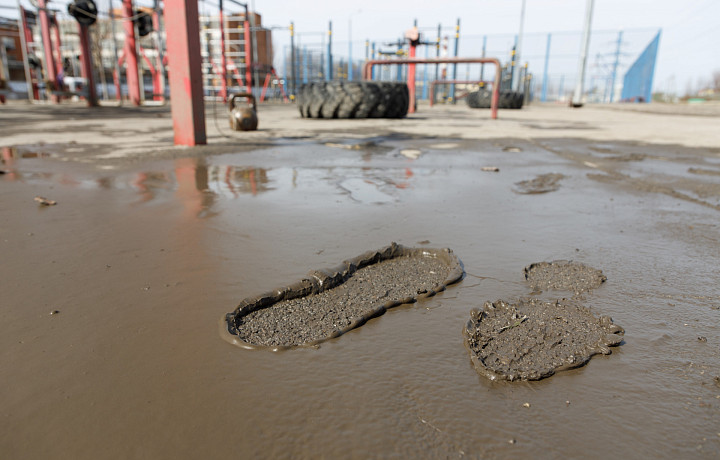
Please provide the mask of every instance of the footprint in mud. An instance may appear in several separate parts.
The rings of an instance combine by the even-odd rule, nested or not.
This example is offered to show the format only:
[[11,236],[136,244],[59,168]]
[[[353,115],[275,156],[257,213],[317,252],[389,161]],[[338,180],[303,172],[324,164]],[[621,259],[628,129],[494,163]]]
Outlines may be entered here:
[[270,349],[274,351],[300,346],[313,346],[361,326],[371,318],[382,315],[387,309],[431,296],[462,279],[464,272],[461,262],[450,249],[408,248],[394,243],[378,251],[371,251],[344,262],[336,268],[311,272],[306,279],[280,289],[242,301],[235,311],[224,316],[221,322],[221,335],[233,344],[246,348]]
[[[538,380],[552,375],[557,371],[583,366],[595,353],[610,354],[609,347],[618,345],[623,341],[624,330],[607,316],[596,317],[590,309],[572,300],[557,300],[551,301],[528,298],[514,303],[504,301],[486,302],[482,310],[474,309],[463,332],[465,345],[479,374],[493,380]],[[577,262],[561,261],[534,263],[524,268],[525,277],[535,294],[551,289],[571,291],[578,294],[598,287],[607,280],[601,271]]]
[[519,194],[537,194],[550,192],[558,190],[560,188],[559,181],[566,176],[556,173],[547,173],[549,174],[538,175],[535,179],[522,181],[515,183],[514,191]]
[[509,303],[502,300],[486,302],[482,310],[476,309],[471,310],[471,317],[463,331],[465,347],[469,350],[473,364],[479,374],[491,380],[538,380],[552,375],[559,371],[575,368],[586,364],[594,354],[611,354],[610,347],[619,345],[623,340],[624,330],[607,316],[596,317],[589,308],[564,301],[547,302],[535,299],[523,299],[516,303]]
[[541,291],[546,291],[550,289],[570,291],[578,294],[598,287],[607,280],[602,271],[577,262],[561,260],[555,261],[534,263],[524,268],[525,277],[534,292]]

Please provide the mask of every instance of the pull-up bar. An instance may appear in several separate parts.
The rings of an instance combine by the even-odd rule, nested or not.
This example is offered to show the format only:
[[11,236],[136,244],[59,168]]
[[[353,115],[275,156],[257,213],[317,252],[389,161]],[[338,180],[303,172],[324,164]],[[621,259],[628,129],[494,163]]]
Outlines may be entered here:
[[[370,60],[366,62],[363,68],[363,78],[366,80],[372,80],[372,70],[375,65],[392,65],[415,64],[440,64],[445,63],[450,64],[473,63],[483,63],[494,64],[496,69],[491,100],[491,119],[497,119],[497,112],[499,97],[499,93],[501,78],[501,66],[500,61],[496,58],[455,58],[411,58],[387,60]],[[412,81],[408,79],[408,86],[410,94],[410,108],[414,108],[415,90],[415,82],[413,77]]]

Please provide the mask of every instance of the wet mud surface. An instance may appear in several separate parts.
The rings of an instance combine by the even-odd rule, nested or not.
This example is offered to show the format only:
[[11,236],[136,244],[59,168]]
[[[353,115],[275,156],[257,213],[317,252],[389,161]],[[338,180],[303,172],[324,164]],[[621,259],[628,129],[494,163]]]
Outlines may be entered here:
[[562,174],[552,173],[538,175],[535,179],[521,181],[515,183],[514,191],[519,194],[539,194],[551,192],[558,190],[560,187],[560,182],[564,177]]
[[[720,148],[686,147],[671,139],[676,125],[649,126],[667,145],[613,141],[606,130],[511,130],[536,112],[533,107],[491,121],[459,109],[450,116],[426,113],[427,120],[399,120],[382,125],[327,123],[278,127],[279,138],[257,144],[262,132],[209,145],[207,151],[175,149],[163,156],[143,144],[132,158],[116,154],[114,142],[95,136],[96,151],[86,145],[52,144],[76,136],[87,120],[66,121],[79,111],[61,112],[62,134],[48,120],[33,126],[33,116],[47,106],[13,114],[18,121],[0,126],[5,136],[23,130],[0,164],[0,288],[0,351],[0,451],[2,458],[368,458],[578,458],[622,453],[629,457],[717,459],[720,448],[720,277],[716,266],[720,256]],[[273,290],[389,241],[431,248],[450,247],[461,256],[466,275],[462,283],[412,305],[389,309],[383,316],[316,348],[299,347],[284,353],[246,352],[220,339],[217,322],[246,296]],[[474,369],[462,333],[472,308],[500,298],[530,317],[520,299],[530,291],[521,268],[533,261],[570,260],[601,269],[610,281],[576,298],[597,318],[606,314],[625,329],[624,342],[608,356],[597,354],[585,365],[536,381],[489,380]],[[565,176],[553,193],[517,195],[514,184],[551,172]],[[491,130],[494,125],[526,136],[481,140],[462,137]],[[534,121],[548,127],[572,124],[580,112],[570,111],[565,121],[545,123],[542,114]],[[497,318],[497,329],[514,324],[511,314]],[[550,290],[535,304],[541,309],[550,296],[566,294]],[[361,145],[358,149],[323,145],[329,141]],[[455,113],[473,130],[453,126]],[[36,196],[57,202],[53,207],[37,203]],[[499,336],[520,331],[528,319]],[[274,118],[260,112],[261,127]],[[152,134],[130,139],[142,145]],[[712,134],[699,130],[694,138],[706,139]],[[107,119],[107,129],[125,123]],[[414,134],[389,135],[412,127]]]
[[564,301],[546,302],[535,299],[525,299],[515,303],[508,303],[504,301],[486,302],[482,310],[477,309],[471,310],[471,318],[464,329],[465,343],[471,354],[471,359],[479,374],[491,380],[538,380],[552,375],[559,371],[575,368],[585,364],[597,353],[610,354],[610,347],[621,344],[625,330],[613,323],[609,316],[596,316],[586,307],[568,304]]
[[459,261],[450,250],[414,249],[393,245],[375,252],[370,252],[345,262],[336,269],[311,272],[308,278],[278,291],[243,301],[236,311],[226,317],[226,328],[231,342],[248,348],[269,347],[275,350],[304,345],[313,345],[338,336],[363,324],[371,318],[382,315],[388,308],[416,302],[418,298],[426,298],[444,290],[449,285],[462,279],[463,271]]
[[551,262],[544,262],[534,263],[524,268],[525,278],[533,291],[561,290],[573,292],[577,294],[594,289],[598,287],[607,280],[606,276],[601,271],[577,262],[569,261],[555,261]]

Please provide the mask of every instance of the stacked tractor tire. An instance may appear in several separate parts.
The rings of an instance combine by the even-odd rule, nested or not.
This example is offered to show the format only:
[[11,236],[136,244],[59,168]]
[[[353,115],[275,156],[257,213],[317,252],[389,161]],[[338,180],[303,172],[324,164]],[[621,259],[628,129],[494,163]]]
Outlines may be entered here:
[[327,82],[313,82],[302,85],[298,94],[298,106],[301,116],[305,118],[344,119],[389,118],[401,118],[406,116],[409,106],[409,94],[407,84],[394,82],[358,81],[331,81]]
[[[500,91],[499,95],[498,106],[499,109],[522,109],[524,98],[524,94],[516,91]],[[471,108],[490,108],[491,106],[492,90],[481,89],[480,90],[469,93],[466,98],[467,105]]]

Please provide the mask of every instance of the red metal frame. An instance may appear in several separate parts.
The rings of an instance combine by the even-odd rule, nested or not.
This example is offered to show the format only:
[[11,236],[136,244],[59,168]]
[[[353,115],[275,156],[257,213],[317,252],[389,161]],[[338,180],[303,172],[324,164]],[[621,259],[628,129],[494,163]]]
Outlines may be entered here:
[[[63,61],[61,49],[61,37],[59,27],[57,20],[57,15],[54,14],[51,18],[51,27],[55,39],[53,43],[53,48],[54,56],[56,64],[58,87],[61,80],[60,76],[62,75],[64,77],[63,65]],[[59,87],[56,90],[61,91],[64,89]]]
[[165,16],[167,35],[167,51],[171,98],[171,111],[173,119],[174,137],[175,144],[191,146],[206,144],[207,140],[206,135],[202,70],[200,65],[201,59],[199,28],[198,1],[194,0],[165,0]]
[[[153,101],[165,102],[163,83],[164,67],[163,59],[161,57],[161,49],[162,44],[159,38],[156,42],[158,49],[157,58],[157,62],[155,66],[150,66],[155,70],[152,72],[153,88]],[[152,15],[153,27],[157,34],[160,34],[160,15],[158,10],[154,10]]]
[[260,98],[260,102],[264,102],[264,100],[269,83],[272,76],[278,80],[279,84],[283,97],[284,103],[289,103],[289,100],[285,92],[284,87],[281,79],[277,75],[274,68],[271,68],[271,72],[266,74],[265,82],[264,83]]
[[160,73],[152,62],[145,53],[143,48],[139,46],[139,51],[141,56],[148,67],[151,73],[153,84],[153,100],[158,101],[162,101],[163,99],[162,91],[160,81]]
[[430,82],[430,107],[434,106],[435,96],[434,89],[436,85],[441,84],[471,84],[488,83],[492,84],[492,82],[486,82],[482,80],[434,80]]
[[[450,64],[473,63],[487,63],[495,65],[496,70],[491,101],[491,115],[492,119],[497,119],[497,109],[499,98],[499,90],[501,78],[501,65],[498,59],[494,58],[428,58],[424,59],[414,58],[407,58],[405,59],[383,60],[370,60],[365,63],[363,70],[363,78],[366,80],[372,80],[372,68],[376,65],[393,65],[416,64],[437,64],[446,63]],[[415,95],[415,80],[408,81],[408,87],[411,95]],[[414,107],[414,99],[410,101],[410,107]]]
[[[40,24],[44,55],[46,64],[45,68],[48,82],[50,82],[55,86],[56,90],[60,90],[57,78],[56,64],[53,55],[53,44],[50,31],[50,21],[45,0],[38,0],[38,15]],[[51,98],[54,102],[58,103],[60,98],[56,95],[52,95]],[[50,89],[46,88],[47,93],[50,94]]]
[[131,19],[134,15],[133,9],[132,0],[122,0],[122,6],[123,26],[125,33],[125,44],[124,55],[127,66],[126,75],[128,90],[128,95],[131,102],[134,106],[139,106],[141,101],[138,62],[136,47],[135,27]]
[[221,77],[221,88],[220,95],[222,98],[223,102],[227,102],[228,91],[227,86],[227,82],[228,78],[227,73],[227,65],[225,45],[225,36],[224,21],[223,2],[221,0],[219,4],[219,19],[220,41],[221,69],[220,75]]
[[245,51],[244,49],[245,58],[246,72],[247,92],[252,92],[252,74],[251,70],[252,62],[252,50],[250,42],[251,39],[250,28],[249,14],[246,9],[244,25],[243,24],[244,33]]
[[[409,64],[407,71],[407,82],[413,82],[413,84],[408,86],[409,90],[409,100],[410,102],[408,112],[411,113],[415,113],[416,109],[415,86],[416,69],[415,64]],[[411,40],[409,48],[409,59],[415,59],[416,55],[416,47]]]
[[[29,57],[30,53],[31,44],[33,43],[33,34],[27,22],[26,10],[20,5],[21,17],[22,25],[25,36],[25,55]],[[33,94],[28,98],[32,97],[33,100],[39,100],[39,92],[36,73],[34,69],[30,68],[30,74],[32,90]]]
[[78,22],[78,31],[81,49],[81,66],[82,76],[86,79],[87,93],[87,98],[88,106],[92,107],[98,105],[97,101],[96,90],[93,78],[92,65],[92,57],[90,51],[89,29],[87,25],[83,25]]

